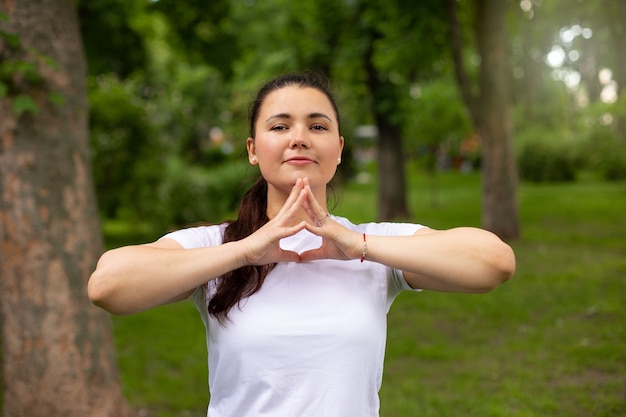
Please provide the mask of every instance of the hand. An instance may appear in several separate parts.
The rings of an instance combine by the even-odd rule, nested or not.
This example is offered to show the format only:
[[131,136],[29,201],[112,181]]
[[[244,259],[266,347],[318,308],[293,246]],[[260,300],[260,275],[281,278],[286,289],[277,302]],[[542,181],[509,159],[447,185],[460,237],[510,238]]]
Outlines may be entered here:
[[348,260],[361,258],[362,252],[362,235],[343,226],[332,219],[328,214],[325,207],[321,206],[315,198],[307,179],[305,177],[304,182],[304,190],[306,194],[306,198],[304,208],[311,222],[306,222],[305,227],[307,230],[316,235],[322,237],[322,245],[318,248],[306,251],[300,254],[300,261],[303,262],[320,259],[327,259]]
[[281,249],[280,244],[281,239],[295,234],[304,229],[306,225],[306,221],[297,221],[298,216],[305,207],[308,196],[304,188],[304,180],[298,179],[286,201],[280,211],[262,227],[241,241],[245,246],[245,259],[244,261],[246,265],[263,265],[281,262],[300,262],[300,257],[298,253]]

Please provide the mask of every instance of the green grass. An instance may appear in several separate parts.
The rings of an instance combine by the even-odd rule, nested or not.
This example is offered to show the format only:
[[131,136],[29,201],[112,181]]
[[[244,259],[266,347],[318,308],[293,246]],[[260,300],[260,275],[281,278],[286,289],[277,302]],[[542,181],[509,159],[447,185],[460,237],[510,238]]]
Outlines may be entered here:
[[[521,184],[519,191],[522,238],[514,244],[518,267],[514,278],[494,291],[481,295],[432,293],[400,294],[389,315],[389,333],[384,380],[381,392],[381,417],[475,416],[480,417],[613,417],[626,415],[626,185],[590,181],[571,184],[543,185]],[[190,303],[180,303],[131,316],[113,318],[121,376],[126,395],[130,403],[153,417],[204,416],[208,396],[203,326],[194,308]],[[447,174],[436,177],[437,193],[432,193],[432,181],[416,172],[410,174],[410,205],[416,221],[437,228],[480,224],[480,181],[477,175],[466,176]],[[352,184],[341,191],[340,206],[333,211],[357,221],[367,221],[375,217],[376,199],[373,185]]]

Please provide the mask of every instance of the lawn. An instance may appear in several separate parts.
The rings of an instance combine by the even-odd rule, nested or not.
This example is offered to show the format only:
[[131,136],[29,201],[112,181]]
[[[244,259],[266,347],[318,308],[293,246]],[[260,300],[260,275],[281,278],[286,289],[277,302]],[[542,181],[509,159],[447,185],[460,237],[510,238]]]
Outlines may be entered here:
[[[513,243],[518,265],[515,277],[494,291],[482,295],[448,294],[428,292],[400,294],[389,315],[389,336],[381,401],[381,417],[443,417],[447,416],[482,417],[605,417],[626,416],[626,215],[626,184],[610,184],[588,180],[577,183],[549,185],[521,184],[519,191],[522,237]],[[120,372],[127,399],[146,416],[163,417],[204,416],[208,399],[204,331],[194,307],[189,303],[179,303],[131,316],[113,318]],[[414,170],[410,176],[410,206],[417,222],[438,228],[480,224],[480,181],[477,175],[442,174],[434,181]],[[372,220],[376,211],[374,184],[351,184],[341,191],[339,206],[332,211],[358,222]],[[107,242],[119,242],[118,237],[107,234]]]

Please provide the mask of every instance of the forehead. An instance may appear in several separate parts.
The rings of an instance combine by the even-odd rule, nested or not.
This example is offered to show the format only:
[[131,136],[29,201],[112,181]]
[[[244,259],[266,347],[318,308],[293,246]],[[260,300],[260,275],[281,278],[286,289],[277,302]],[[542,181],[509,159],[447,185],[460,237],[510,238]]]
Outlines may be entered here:
[[295,116],[299,114],[324,113],[335,121],[336,117],[332,104],[326,95],[322,92],[314,88],[295,86],[287,86],[269,93],[262,104],[260,111],[260,121],[275,114],[289,114]]

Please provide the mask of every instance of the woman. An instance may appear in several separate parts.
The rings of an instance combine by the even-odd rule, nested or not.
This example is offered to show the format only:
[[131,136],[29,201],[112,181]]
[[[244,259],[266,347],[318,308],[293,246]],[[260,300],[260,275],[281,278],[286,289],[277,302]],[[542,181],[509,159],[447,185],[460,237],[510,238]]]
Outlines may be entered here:
[[207,330],[210,398],[209,417],[282,416],[355,417],[378,416],[386,333],[386,315],[395,296],[403,290],[414,289],[476,293],[488,291],[510,278],[516,266],[512,249],[490,232],[475,228],[458,228],[442,231],[407,223],[370,223],[357,225],[326,211],[327,187],[339,164],[344,143],[337,108],[324,81],[311,75],[284,75],[263,86],[252,106],[247,150],[250,164],[260,166],[261,177],[243,197],[236,222],[178,230],[152,243],[109,250],[101,258],[89,282],[88,295],[95,304],[115,314],[128,314],[191,297],[200,311]]

